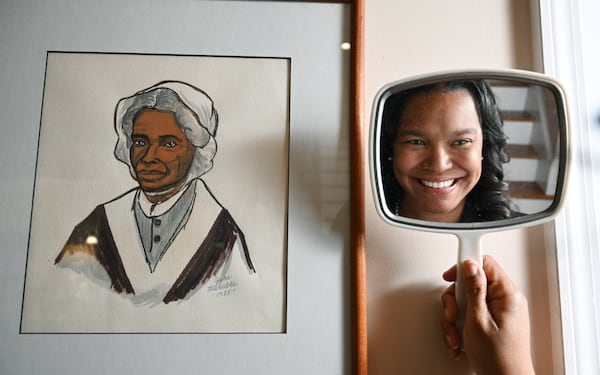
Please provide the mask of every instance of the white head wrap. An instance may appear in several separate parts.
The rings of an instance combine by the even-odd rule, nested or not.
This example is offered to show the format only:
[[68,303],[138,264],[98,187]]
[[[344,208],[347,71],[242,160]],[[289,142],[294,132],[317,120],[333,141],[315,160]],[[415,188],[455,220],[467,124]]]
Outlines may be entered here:
[[213,160],[217,150],[217,146],[215,138],[218,125],[218,114],[214,107],[213,101],[205,92],[187,83],[176,81],[163,81],[155,85],[140,91],[131,96],[119,100],[115,110],[114,123],[118,138],[114,153],[116,158],[129,166],[131,175],[135,178],[135,170],[130,158],[130,149],[132,145],[131,136],[135,119],[142,110],[150,109],[172,113],[188,139],[196,148],[194,158],[187,175],[186,183],[205,174],[212,168]]

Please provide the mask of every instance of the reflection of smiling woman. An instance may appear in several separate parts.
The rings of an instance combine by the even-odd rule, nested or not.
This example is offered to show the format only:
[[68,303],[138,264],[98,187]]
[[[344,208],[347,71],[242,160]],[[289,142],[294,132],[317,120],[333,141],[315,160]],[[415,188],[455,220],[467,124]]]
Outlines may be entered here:
[[501,117],[491,90],[483,81],[454,81],[420,87],[398,93],[387,100],[384,111],[384,124],[382,138],[382,165],[386,200],[391,210],[399,215],[423,220],[441,222],[466,222],[496,220],[512,217],[514,210],[507,193],[507,184],[503,179],[502,163],[507,162],[508,157],[504,150],[506,139],[503,132]]

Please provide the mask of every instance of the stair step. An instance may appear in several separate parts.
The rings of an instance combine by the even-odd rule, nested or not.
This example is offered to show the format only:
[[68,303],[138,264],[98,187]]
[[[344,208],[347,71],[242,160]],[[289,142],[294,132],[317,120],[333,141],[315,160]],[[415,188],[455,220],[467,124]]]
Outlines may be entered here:
[[508,144],[504,147],[506,151],[512,159],[518,158],[521,159],[540,159],[541,155],[530,145],[512,144]]
[[515,144],[527,144],[531,143],[533,130],[537,121],[535,116],[524,110],[502,110],[502,115],[504,127],[504,132],[509,139],[509,142]]
[[487,79],[488,84],[492,87],[528,87],[529,83],[518,81],[509,80],[503,79],[496,80],[492,79],[488,80]]
[[516,203],[518,207],[518,211],[519,211],[525,214],[529,214],[538,213],[546,210],[552,205],[552,200],[548,199],[549,200],[535,199],[515,199],[515,203]]
[[536,119],[535,115],[534,115],[529,112],[525,110],[501,110],[503,121],[513,121],[518,122],[522,121],[527,122],[534,122]]
[[522,199],[547,199],[552,200],[553,196],[544,193],[542,189],[534,182],[524,181],[509,181],[509,190],[510,194],[513,198]]
[[499,107],[505,110],[525,110],[526,106],[529,87],[526,85],[515,84],[507,82],[502,83],[492,83],[491,89],[495,96]]

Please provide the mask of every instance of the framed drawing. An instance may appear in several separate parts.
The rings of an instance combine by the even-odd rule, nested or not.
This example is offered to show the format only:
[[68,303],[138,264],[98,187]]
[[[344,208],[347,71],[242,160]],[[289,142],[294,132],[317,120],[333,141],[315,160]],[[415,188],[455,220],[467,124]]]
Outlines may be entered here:
[[[67,53],[49,52],[47,60],[22,325],[22,332],[285,332],[285,292],[289,114],[289,59],[198,56]],[[62,219],[49,226],[57,214]],[[72,272],[55,272],[63,268]],[[267,148],[256,147],[268,142]]]
[[[352,19],[359,19],[350,2],[179,1],[170,3],[132,1],[125,4],[73,1],[65,12],[43,2],[25,4],[13,1],[0,4],[1,31],[10,41],[1,57],[3,86],[18,89],[1,93],[4,136],[2,173],[14,177],[0,183],[8,198],[2,201],[2,231],[8,251],[2,253],[0,373],[35,372],[43,368],[44,373],[117,373],[124,369],[148,373],[347,373],[356,366],[355,345],[349,345],[358,320],[350,315],[360,294],[350,287],[354,260],[348,249],[361,240],[350,235],[350,148],[356,146],[349,123],[358,44],[350,52],[339,47],[353,41]],[[66,258],[60,255],[73,232],[98,207],[133,189],[143,190],[132,172],[114,156],[113,114],[120,100],[172,81],[204,91],[213,102],[220,119],[214,167],[204,177],[207,187],[228,211],[247,242],[254,273],[243,255],[241,267],[248,277],[262,278],[270,274],[280,279],[268,287],[280,288],[273,327],[244,325],[214,329],[163,321],[174,315],[161,315],[161,310],[186,310],[198,293],[164,304],[164,297],[152,306],[136,304],[138,293],[129,296],[113,291],[111,278],[102,287],[88,277],[53,264]],[[69,95],[78,102],[95,101],[90,119],[107,116],[108,132],[97,136],[89,146],[88,160],[92,155],[119,181],[102,192],[100,186],[79,187],[59,202],[46,201],[53,216],[43,220],[38,218],[36,200],[42,202],[43,193],[33,198],[36,160],[41,171],[45,159],[37,159],[38,141],[42,151],[46,134],[60,144],[62,135],[39,127],[48,123],[41,102]],[[244,72],[243,59],[287,66],[289,144],[286,151],[280,136],[269,137],[247,149],[228,141],[227,116],[241,116],[232,106],[237,100],[248,106],[249,97],[221,99],[225,82],[209,88],[177,66],[183,60],[222,59],[239,65],[225,78],[232,79]],[[278,249],[282,260],[268,259],[260,266],[261,250],[251,246],[251,229],[262,219],[258,205],[252,208],[250,224],[237,202],[258,199],[247,192],[253,191],[263,197],[281,193],[281,185],[265,185],[262,193],[254,190],[233,193],[232,173],[237,170],[245,178],[253,173],[238,169],[219,168],[229,157],[256,161],[255,157],[287,155],[288,161],[269,161],[255,181],[266,181],[275,175],[268,167],[287,166],[286,238],[267,238]],[[80,57],[101,61],[103,56],[121,60],[166,57],[174,62],[156,64],[172,74],[134,77],[148,67],[139,66],[139,73],[127,63],[106,63],[105,76],[95,77],[108,86],[98,86],[95,93],[79,86],[60,88],[61,79],[52,94],[44,84],[47,60],[66,57],[70,64]],[[42,275],[25,275],[30,270],[54,272],[57,278],[68,279],[73,275],[82,280],[79,284],[114,302],[125,310],[95,300],[83,308],[95,311],[93,315],[46,330],[36,324],[52,318],[41,302],[56,285],[44,284]],[[45,255],[35,261],[33,245],[43,247],[46,236],[29,234],[38,219],[54,240],[54,249],[44,249]],[[165,265],[170,250],[147,264],[144,251],[141,264],[156,271]],[[81,181],[68,174],[74,171],[66,167],[61,172],[66,185]],[[142,147],[153,135],[136,132],[135,144]],[[112,79],[123,69],[133,74],[118,82]],[[75,208],[68,219],[52,209]],[[69,306],[51,300],[53,312]],[[54,113],[70,121],[71,109]],[[135,313],[146,310],[156,317],[149,320]],[[65,145],[65,153],[84,144]],[[87,207],[77,203],[87,196]],[[231,252],[244,253],[236,244]],[[196,314],[206,314],[204,309],[193,309]],[[255,101],[255,111],[265,113]]]

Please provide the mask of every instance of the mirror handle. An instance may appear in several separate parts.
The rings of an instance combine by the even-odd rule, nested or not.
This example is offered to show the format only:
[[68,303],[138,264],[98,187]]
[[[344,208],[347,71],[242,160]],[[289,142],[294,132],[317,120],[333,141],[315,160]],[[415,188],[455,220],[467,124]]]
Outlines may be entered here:
[[457,274],[455,290],[455,295],[459,311],[459,316],[456,322],[456,326],[460,333],[463,330],[466,306],[466,292],[464,286],[464,278],[461,266],[462,262],[468,259],[473,259],[482,265],[481,239],[482,235],[479,231],[465,231],[457,233],[457,236],[459,240],[459,245],[457,261]]

